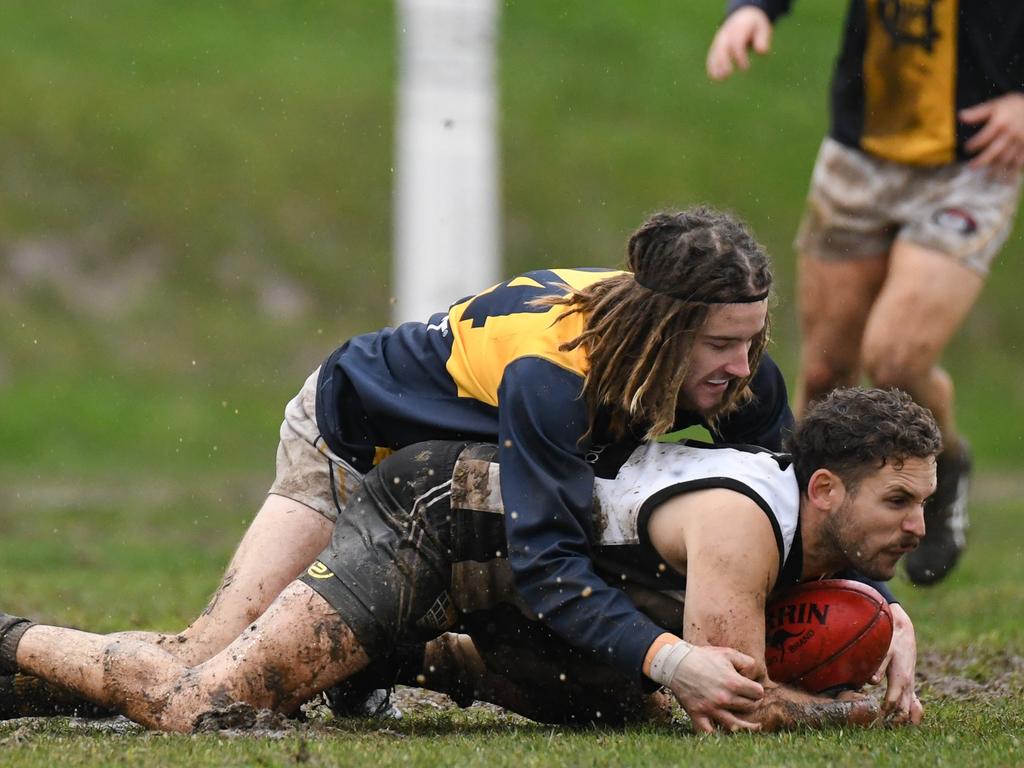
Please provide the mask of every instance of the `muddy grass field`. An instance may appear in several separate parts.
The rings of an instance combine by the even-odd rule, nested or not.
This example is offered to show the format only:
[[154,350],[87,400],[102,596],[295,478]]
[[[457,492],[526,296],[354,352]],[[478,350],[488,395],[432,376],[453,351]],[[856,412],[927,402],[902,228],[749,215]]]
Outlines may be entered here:
[[[1024,765],[1024,626],[1024,555],[1018,530],[1024,509],[1017,477],[980,477],[975,485],[970,550],[950,580],[927,591],[897,580],[893,587],[915,621],[920,647],[918,677],[926,724],[916,729],[835,730],[786,734],[699,737],[692,734],[681,712],[673,724],[624,729],[579,729],[542,726],[483,703],[461,710],[444,696],[401,687],[394,695],[405,716],[400,720],[335,719],[315,710],[305,722],[239,708],[211,714],[196,735],[151,734],[122,719],[24,718],[0,722],[0,766],[185,764],[199,766],[242,765],[629,765],[698,763],[702,765]],[[135,478],[101,494],[91,487],[59,487],[0,477],[0,580],[4,610],[97,631],[136,628],[178,629],[201,610],[247,521],[234,509],[256,509],[261,482],[249,477],[204,478],[199,492],[193,479],[179,483]]]
[[925,725],[914,729],[838,730],[784,734],[698,737],[690,734],[683,714],[671,725],[627,729],[557,728],[539,725],[484,703],[462,710],[442,695],[400,687],[393,697],[405,715],[400,720],[336,719],[313,710],[305,722],[237,706],[207,715],[194,735],[153,734],[124,719],[23,718],[0,724],[0,752],[3,766],[78,765],[423,765],[510,766],[695,764],[717,766],[756,765],[928,765],[1020,765],[1024,759],[1020,736],[1024,718],[1020,689],[1024,679],[1024,658],[1010,653],[982,652],[924,654],[918,679],[928,712]]

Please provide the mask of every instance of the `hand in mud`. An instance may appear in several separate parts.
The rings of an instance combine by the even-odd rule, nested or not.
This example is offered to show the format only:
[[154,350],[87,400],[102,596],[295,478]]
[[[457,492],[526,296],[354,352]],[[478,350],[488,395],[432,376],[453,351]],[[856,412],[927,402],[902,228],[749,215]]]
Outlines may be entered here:
[[912,621],[901,605],[895,603],[890,605],[893,617],[894,631],[888,652],[882,663],[871,679],[871,684],[879,684],[885,675],[887,682],[886,693],[882,706],[882,714],[886,725],[917,725],[923,721],[923,707],[915,692],[916,646],[916,638]]

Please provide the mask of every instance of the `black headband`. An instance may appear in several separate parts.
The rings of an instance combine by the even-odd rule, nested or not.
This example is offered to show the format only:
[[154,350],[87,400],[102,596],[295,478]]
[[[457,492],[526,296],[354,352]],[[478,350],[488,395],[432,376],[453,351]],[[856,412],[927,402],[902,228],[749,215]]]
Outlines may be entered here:
[[696,297],[696,292],[685,295],[648,284],[641,280],[638,274],[634,272],[634,279],[636,283],[653,292],[691,303],[716,304],[736,303],[740,304],[760,302],[768,298],[770,291],[766,290],[761,293],[747,296],[743,296],[726,300],[720,299],[705,299]]

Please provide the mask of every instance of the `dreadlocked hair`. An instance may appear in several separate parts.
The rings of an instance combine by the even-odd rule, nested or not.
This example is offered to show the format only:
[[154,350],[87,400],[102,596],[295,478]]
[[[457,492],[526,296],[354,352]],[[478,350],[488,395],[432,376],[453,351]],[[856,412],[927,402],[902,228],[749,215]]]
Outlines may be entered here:
[[[706,321],[711,304],[744,300],[769,290],[773,279],[768,255],[742,223],[731,216],[704,206],[681,211],[652,214],[630,237],[627,247],[627,267],[632,274],[619,274],[566,294],[539,299],[544,304],[570,307],[558,320],[579,312],[586,317],[582,334],[560,347],[567,352],[583,346],[590,361],[583,388],[590,424],[585,438],[591,435],[599,412],[607,417],[609,436],[616,440],[639,428],[648,440],[673,429],[695,337]],[[770,338],[768,321],[752,342],[748,356],[750,373],[746,378],[731,381],[719,409],[703,414],[710,425],[751,397],[748,385]]]

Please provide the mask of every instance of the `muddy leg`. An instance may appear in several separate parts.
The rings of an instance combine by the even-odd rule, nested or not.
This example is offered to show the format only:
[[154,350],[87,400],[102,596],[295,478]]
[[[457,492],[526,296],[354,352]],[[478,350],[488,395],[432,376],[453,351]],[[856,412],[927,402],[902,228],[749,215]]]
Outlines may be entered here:
[[197,667],[190,668],[162,649],[148,643],[46,626],[33,626],[23,637],[16,653],[20,670],[69,689],[98,704],[118,710],[135,721],[152,728],[188,732],[199,713],[240,701],[255,707],[290,712],[313,693],[356,672],[368,663],[368,658],[345,623],[323,599],[299,581],[289,586],[264,614],[223,651]]
[[328,544],[333,524],[311,508],[282,496],[270,494],[244,536],[219,586],[201,615],[186,629],[177,634],[137,631],[120,633],[111,637],[154,644],[190,667],[213,657],[262,614],[282,589],[298,576]]

